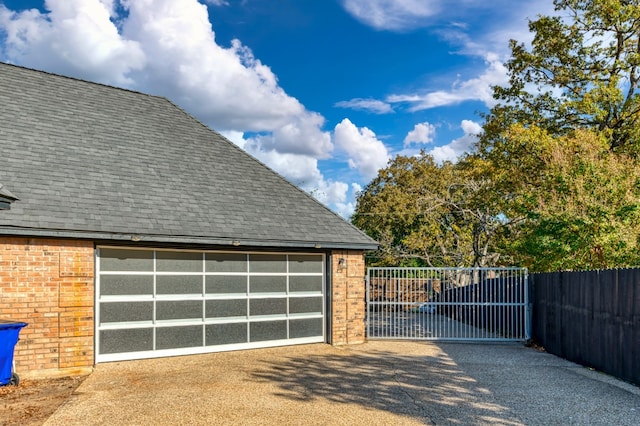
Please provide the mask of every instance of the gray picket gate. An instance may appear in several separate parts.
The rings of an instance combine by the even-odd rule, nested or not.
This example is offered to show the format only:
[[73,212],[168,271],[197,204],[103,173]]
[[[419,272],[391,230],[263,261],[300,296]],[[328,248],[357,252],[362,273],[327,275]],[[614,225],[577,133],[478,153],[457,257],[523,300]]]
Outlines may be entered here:
[[495,342],[502,341],[524,341],[530,338],[531,313],[528,290],[528,274],[526,268],[411,268],[371,267],[367,270],[367,291],[366,295],[367,309],[367,338],[372,339],[394,339]]

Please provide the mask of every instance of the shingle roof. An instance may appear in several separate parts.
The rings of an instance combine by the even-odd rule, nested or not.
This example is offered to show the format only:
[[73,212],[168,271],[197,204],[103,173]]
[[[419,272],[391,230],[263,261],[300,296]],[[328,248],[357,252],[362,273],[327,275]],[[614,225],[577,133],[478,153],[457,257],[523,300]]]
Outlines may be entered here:
[[369,237],[217,133],[207,127],[164,98],[0,63],[0,180],[18,197],[9,210],[0,212],[0,234],[134,240],[177,243],[230,244],[235,241],[244,246],[350,248],[369,249],[378,245]]

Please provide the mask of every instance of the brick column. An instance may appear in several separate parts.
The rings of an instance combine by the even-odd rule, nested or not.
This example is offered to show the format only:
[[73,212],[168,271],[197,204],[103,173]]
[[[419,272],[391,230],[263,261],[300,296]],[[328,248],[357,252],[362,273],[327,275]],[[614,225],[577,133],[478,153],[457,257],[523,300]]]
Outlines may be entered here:
[[365,339],[365,276],[364,255],[362,251],[346,251],[332,251],[332,329],[332,344],[338,345],[364,343]]
[[64,374],[78,374],[90,370],[94,362],[94,249],[92,241],[80,241],[0,237],[0,318],[25,322],[29,325],[22,329],[14,356],[17,372],[23,377],[46,377]]

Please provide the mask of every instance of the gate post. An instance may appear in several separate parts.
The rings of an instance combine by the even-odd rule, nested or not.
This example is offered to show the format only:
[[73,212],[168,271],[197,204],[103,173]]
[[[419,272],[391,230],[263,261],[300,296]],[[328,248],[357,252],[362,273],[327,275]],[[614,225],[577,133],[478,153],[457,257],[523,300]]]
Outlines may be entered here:
[[364,339],[366,342],[370,335],[371,320],[370,315],[371,306],[370,305],[370,276],[371,272],[370,268],[367,267],[365,277],[365,334]]
[[532,338],[532,317],[533,307],[530,301],[529,284],[528,275],[528,271],[525,267],[524,271],[525,277],[524,276],[525,291],[524,296],[525,294],[525,307],[526,311],[525,316],[525,340],[527,341]]

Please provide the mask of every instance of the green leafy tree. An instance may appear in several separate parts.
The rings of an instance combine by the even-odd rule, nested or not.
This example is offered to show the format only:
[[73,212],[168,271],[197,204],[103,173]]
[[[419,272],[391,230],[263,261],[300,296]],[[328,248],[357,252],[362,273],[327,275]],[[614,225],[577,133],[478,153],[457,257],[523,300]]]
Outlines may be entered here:
[[488,162],[498,170],[493,175],[496,188],[509,188],[504,197],[503,209],[507,214],[524,218],[505,246],[516,262],[534,271],[544,271],[564,269],[593,269],[640,265],[640,161],[626,154],[611,152],[608,139],[598,132],[580,130],[564,136],[551,136],[540,128],[515,125],[500,139],[509,143],[497,145]]
[[508,86],[495,88],[494,97],[500,102],[486,117],[484,142],[490,143],[513,124],[534,125],[553,135],[564,135],[577,128],[586,128],[600,131],[606,136],[609,148],[637,155],[640,151],[640,101],[638,94],[640,79],[640,7],[636,1],[622,0],[554,0],[557,16],[542,16],[528,24],[535,37],[530,46],[511,40],[512,57],[506,64],[510,80]]
[[620,0],[554,0],[557,16],[542,16],[528,24],[534,36],[530,47],[511,40],[512,57],[506,64],[509,76],[509,85],[494,88],[494,96],[499,103],[485,116],[484,131],[474,156],[486,179],[491,179],[504,216],[519,222],[503,250],[533,270],[582,269],[638,265],[638,242],[640,231],[636,225],[640,196],[636,171],[640,165],[640,101],[638,94],[640,75],[640,6],[635,2]]
[[495,237],[504,224],[483,195],[487,188],[486,181],[474,179],[469,167],[447,162],[438,165],[431,156],[423,154],[413,157],[397,156],[386,168],[379,171],[378,175],[358,196],[356,210],[351,221],[381,243],[381,248],[376,255],[377,265],[446,266],[487,266],[495,264],[499,257],[493,246]]

